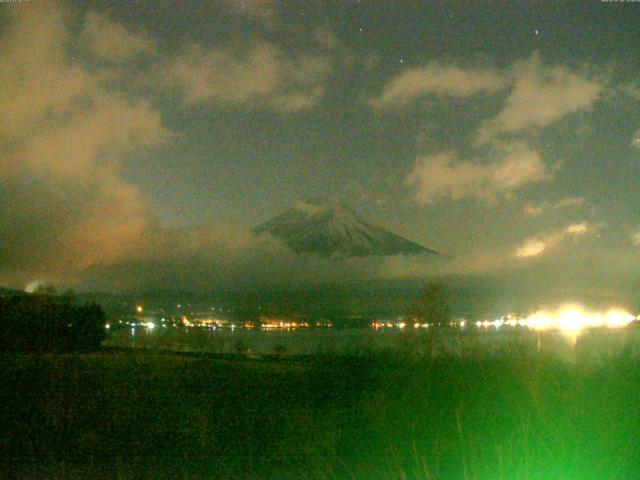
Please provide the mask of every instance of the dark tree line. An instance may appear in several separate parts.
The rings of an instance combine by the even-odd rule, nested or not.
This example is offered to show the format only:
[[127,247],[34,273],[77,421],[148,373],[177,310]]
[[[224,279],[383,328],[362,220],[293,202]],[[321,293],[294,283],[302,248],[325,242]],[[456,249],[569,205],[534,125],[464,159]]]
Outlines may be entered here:
[[0,297],[0,352],[73,352],[98,350],[105,337],[106,314],[98,304],[74,305],[71,297],[39,294],[15,296]]
[[444,283],[436,281],[430,281],[424,285],[422,290],[416,300],[411,316],[417,321],[421,323],[428,323],[434,325],[449,325],[451,322],[451,316],[448,301],[448,295]]

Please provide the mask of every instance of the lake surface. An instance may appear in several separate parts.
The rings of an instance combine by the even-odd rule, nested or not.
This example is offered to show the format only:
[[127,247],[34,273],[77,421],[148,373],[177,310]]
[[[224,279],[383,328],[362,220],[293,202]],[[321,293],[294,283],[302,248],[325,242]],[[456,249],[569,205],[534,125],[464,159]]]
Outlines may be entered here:
[[105,346],[163,350],[182,352],[200,352],[222,354],[243,353],[256,356],[273,354],[294,355],[334,354],[338,355],[388,351],[419,355],[461,355],[482,354],[497,355],[507,352],[538,352],[551,354],[569,360],[584,357],[595,361],[613,355],[626,354],[640,357],[640,326],[635,323],[624,328],[616,329],[598,328],[570,334],[559,331],[534,331],[522,328],[445,328],[433,327],[429,329],[371,328],[303,328],[287,330],[273,330],[237,328],[174,328],[170,327],[149,329],[145,327],[126,328],[110,332]]

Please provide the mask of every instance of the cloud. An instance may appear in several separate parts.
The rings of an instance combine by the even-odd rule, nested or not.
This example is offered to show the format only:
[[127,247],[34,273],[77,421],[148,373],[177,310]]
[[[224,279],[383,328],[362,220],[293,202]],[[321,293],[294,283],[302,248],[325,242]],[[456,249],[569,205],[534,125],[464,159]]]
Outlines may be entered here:
[[100,59],[116,63],[125,62],[141,55],[152,55],[156,53],[155,42],[145,33],[131,33],[122,25],[111,21],[107,15],[89,11],[86,16],[85,24],[81,39],[84,46],[94,55]]
[[544,211],[544,207],[540,206],[536,206],[531,204],[527,204],[523,209],[523,211],[526,215],[537,216],[541,215]]
[[507,87],[509,83],[508,78],[495,70],[466,69],[453,65],[446,65],[436,62],[430,62],[425,67],[412,68],[405,70],[393,78],[386,84],[378,98],[370,100],[370,105],[375,108],[382,108],[407,104],[426,95],[449,96],[463,98],[482,93],[495,93]]
[[[103,86],[103,66],[89,70],[73,62],[66,47],[73,41],[59,5],[37,3],[13,9],[0,43],[0,95],[11,121],[0,117],[0,280],[0,284],[23,286],[35,280],[59,285],[101,289],[158,288],[210,289],[216,286],[281,285],[386,278],[424,270],[420,267],[410,268],[407,259],[348,259],[337,261],[308,255],[298,256],[270,237],[258,237],[246,229],[215,224],[173,231],[159,227],[145,194],[125,177],[123,159],[136,160],[142,149],[154,148],[171,139],[162,122],[160,111],[149,101],[122,93],[113,85]],[[224,101],[218,97],[228,95],[234,103],[263,102],[271,108],[297,110],[310,107],[324,93],[318,81],[328,66],[311,57],[298,56],[292,61],[275,48],[262,44],[249,51],[246,58],[221,51],[195,50],[194,60],[205,60],[204,65],[195,64],[190,67],[244,75],[247,64],[253,76],[236,85],[216,74],[204,79],[219,80],[223,85],[206,85],[204,98]],[[223,66],[207,64],[219,59]]]
[[25,283],[36,278],[49,281],[63,279],[70,283],[91,265],[116,261],[124,253],[126,245],[137,241],[153,222],[144,195],[121,176],[121,157],[134,154],[138,149],[157,146],[169,136],[162,124],[159,112],[149,102],[129,100],[116,92],[103,89],[97,76],[69,62],[65,47],[70,40],[61,9],[56,3],[37,3],[10,10],[9,25],[0,43],[0,96],[5,99],[5,113],[10,112],[11,122],[0,120],[0,251],[0,281]]
[[480,129],[479,138],[480,142],[487,142],[501,133],[513,133],[525,130],[546,127],[568,114],[587,109],[598,99],[604,87],[597,81],[559,66],[543,66],[538,53],[534,53],[529,59],[516,62],[513,67],[514,84],[503,108],[496,117],[484,123]]
[[420,157],[416,160],[413,171],[405,178],[406,183],[417,187],[415,198],[418,203],[425,204],[432,203],[440,199],[448,198],[455,200],[467,197],[493,201],[499,196],[506,196],[528,184],[549,180],[553,175],[553,170],[547,167],[537,151],[531,149],[523,143],[498,143],[495,150],[496,160],[486,163],[458,159],[455,153],[451,152]]
[[524,213],[531,216],[538,216],[548,211],[554,211],[567,208],[584,206],[589,203],[587,201],[582,195],[577,197],[569,197],[561,199],[554,204],[550,204],[547,202],[538,205],[528,204],[523,209]]
[[522,258],[534,257],[542,254],[550,248],[556,242],[553,242],[549,239],[543,240],[535,239],[531,239],[526,241],[523,245],[516,250],[516,256]]
[[228,49],[208,48],[194,44],[163,68],[162,78],[184,91],[184,100],[187,105],[205,102],[212,102],[229,105],[238,104],[262,104],[281,111],[289,112],[308,109],[314,106],[323,96],[325,82],[332,69],[330,61],[323,57],[302,54],[294,57],[289,56],[273,45],[266,43],[255,43],[248,48],[237,51]]
[[559,209],[568,207],[581,206],[586,204],[586,199],[581,196],[577,197],[568,197],[560,200],[554,205],[553,209]]
[[[61,13],[56,9],[43,7],[42,11],[30,5],[23,5],[19,8],[7,9],[8,18],[0,44],[0,90],[2,94],[2,115],[0,115],[0,140],[15,140],[29,136],[47,111],[54,115],[59,115],[66,111],[75,99],[92,87],[90,76],[80,68],[68,65],[65,52],[60,46],[70,39],[62,19]],[[42,12],[51,13],[50,19]]]
[[317,105],[326,92],[322,86],[317,86],[317,87],[306,92],[298,92],[284,93],[279,95],[275,95],[266,102],[269,106],[278,111],[285,113],[295,112],[310,109]]
[[574,224],[570,225],[565,228],[564,233],[567,235],[581,235],[588,232],[592,228],[585,222],[581,222],[583,223]]
[[[480,93],[496,93],[509,88],[504,107],[494,118],[485,121],[478,130],[478,141],[490,148],[491,160],[461,160],[455,152],[418,157],[412,172],[406,177],[406,184],[417,186],[416,199],[421,204],[431,203],[440,198],[456,199],[471,197],[493,200],[501,196],[509,198],[513,192],[528,184],[549,180],[560,166],[558,161],[549,169],[542,160],[539,153],[520,141],[505,141],[500,135],[505,133],[512,134],[547,126],[566,115],[589,107],[598,99],[603,87],[597,81],[559,66],[542,66],[538,53],[534,53],[529,59],[516,62],[508,73],[491,70],[466,70],[456,66],[432,62],[425,67],[409,69],[399,74],[388,83],[379,97],[369,102],[375,108],[406,104],[424,95],[447,95],[461,98]],[[547,206],[529,206],[524,208],[527,215],[541,215]],[[555,208],[578,204],[575,199]]]
[[[72,39],[58,4],[29,4],[13,9],[0,43],[0,95],[5,101],[3,106],[11,121],[1,117],[0,122],[0,284],[23,286],[36,280],[59,285],[113,290],[159,288],[209,289],[217,286],[284,285],[383,278],[418,271],[400,259],[346,259],[342,262],[310,255],[299,256],[268,236],[259,237],[241,227],[210,225],[178,230],[161,229],[150,210],[149,200],[139,188],[124,177],[123,158],[137,159],[141,149],[154,148],[171,139],[171,134],[164,128],[160,111],[148,100],[132,98],[112,86],[108,89],[102,85],[102,66],[90,71],[72,63],[66,47]],[[299,85],[315,85],[316,73],[325,71],[315,60],[299,57],[294,62],[282,57],[280,52],[267,46],[254,49],[247,61],[250,66],[265,61],[268,68],[252,71],[258,78],[246,79],[249,84],[234,85],[241,91],[235,93],[226,79],[221,88],[237,102],[249,102],[259,95],[264,102],[279,102],[278,109],[303,109],[304,94],[318,97],[323,93],[312,88],[296,90]],[[218,52],[234,71],[243,61]],[[196,60],[213,54],[205,50],[196,52]],[[211,85],[209,95],[223,95]]]
[[126,290],[163,289],[170,285],[173,289],[209,291],[218,288],[231,288],[268,287],[346,283],[375,279],[408,278],[433,273],[433,259],[426,256],[402,256],[334,259],[310,254],[295,254],[286,245],[267,234],[256,235],[249,230],[240,226],[212,224],[179,230],[159,229],[150,229],[142,240],[129,246],[129,250],[116,262],[95,265],[86,271],[83,281],[87,287],[93,289]]
[[519,258],[528,258],[537,257],[549,252],[556,248],[564,241],[570,238],[576,238],[599,229],[601,225],[592,225],[586,222],[582,222],[568,225],[559,231],[552,232],[541,237],[536,237],[528,239],[520,246],[516,250],[514,255]]

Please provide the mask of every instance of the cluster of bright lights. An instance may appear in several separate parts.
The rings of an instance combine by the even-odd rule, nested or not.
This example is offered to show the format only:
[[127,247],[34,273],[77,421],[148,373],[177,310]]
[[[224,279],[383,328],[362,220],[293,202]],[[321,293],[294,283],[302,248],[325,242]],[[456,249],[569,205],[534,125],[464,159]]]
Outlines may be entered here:
[[624,328],[636,319],[632,314],[622,308],[614,308],[604,312],[594,312],[585,310],[581,305],[569,304],[554,310],[539,310],[524,318],[520,318],[512,315],[491,321],[476,321],[476,326],[485,328],[492,327],[499,328],[504,325],[513,327],[519,326],[538,331],[556,330],[573,335],[590,328]]
[[330,322],[317,322],[313,323],[305,321],[274,320],[268,320],[262,319],[260,325],[261,329],[270,330],[279,329],[288,330],[300,328],[321,327],[331,327],[334,325]]
[[310,326],[308,322],[284,321],[270,321],[261,323],[261,329],[286,329],[305,328]]
[[[412,323],[402,320],[397,322],[386,320],[379,320],[371,322],[369,325],[374,329],[377,330],[385,328],[389,329],[394,328],[404,329],[413,327],[415,329],[426,329],[434,326],[436,324],[424,323],[420,323],[416,321]],[[464,328],[466,323],[466,319],[459,319],[452,321],[451,326],[455,326],[460,328]],[[476,322],[477,324],[483,322]]]

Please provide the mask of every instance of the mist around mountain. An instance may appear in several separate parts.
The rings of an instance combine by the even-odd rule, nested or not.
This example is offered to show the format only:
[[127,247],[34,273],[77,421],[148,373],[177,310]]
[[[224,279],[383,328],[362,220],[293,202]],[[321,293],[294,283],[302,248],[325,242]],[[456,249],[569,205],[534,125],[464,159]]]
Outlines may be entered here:
[[[136,305],[144,305],[145,312],[160,311],[170,314],[188,314],[206,311],[217,317],[244,320],[267,316],[316,319],[329,319],[340,325],[359,319],[397,318],[410,312],[424,285],[431,277],[394,279],[372,278],[338,282],[263,284],[253,283],[224,284],[205,289],[193,283],[191,290],[168,287],[161,289],[136,288],[116,293],[112,291],[78,291],[74,297],[77,304],[98,303],[110,314],[118,316],[132,313]],[[445,286],[452,318],[485,319],[509,313],[527,314],[542,308],[553,308],[567,302],[579,303],[589,308],[601,309],[619,306],[635,312],[640,304],[639,283],[612,284],[608,290],[586,277],[582,283],[560,277],[551,280],[547,274],[535,275],[528,270],[494,274],[470,275],[442,275],[435,278]],[[0,294],[27,295],[24,291],[1,289]],[[333,263],[334,259],[323,259]]]
[[[591,306],[622,306],[635,310],[640,303],[640,285],[633,270],[624,276],[603,267],[596,275],[592,262],[577,271],[575,261],[552,258],[526,262],[517,260],[475,272],[473,254],[452,257],[398,236],[383,227],[374,225],[343,204],[321,200],[297,202],[291,209],[250,231],[247,227],[212,224],[180,229],[158,229],[137,243],[129,245],[121,260],[108,264],[97,264],[87,269],[75,284],[65,283],[54,277],[25,278],[53,284],[58,292],[73,288],[78,302],[96,302],[116,311],[129,311],[137,302],[168,307],[179,304],[224,305],[259,315],[268,307],[274,314],[289,313],[335,318],[356,315],[396,315],[407,310],[425,281],[436,277],[449,287],[452,314],[466,317],[492,315],[512,311],[525,312],[563,302],[576,302]],[[4,287],[25,288],[17,281]],[[0,294],[24,293],[0,289]]]
[[324,199],[314,199],[297,203],[290,209],[255,228],[254,233],[259,234],[267,233],[284,243],[297,253],[312,253],[327,257],[352,257],[410,255],[426,255],[440,256],[438,252],[402,237],[381,226],[370,223],[345,204]]

